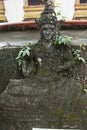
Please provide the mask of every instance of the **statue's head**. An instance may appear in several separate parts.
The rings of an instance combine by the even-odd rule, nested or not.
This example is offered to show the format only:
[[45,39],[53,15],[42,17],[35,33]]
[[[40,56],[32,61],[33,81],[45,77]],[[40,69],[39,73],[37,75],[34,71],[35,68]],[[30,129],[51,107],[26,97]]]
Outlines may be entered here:
[[46,24],[41,27],[41,32],[42,38],[48,41],[52,39],[53,39],[53,38],[55,34],[55,29],[56,29],[54,25],[52,24]]
[[40,38],[42,38],[39,40],[43,40],[48,42],[53,40],[57,33],[58,33],[57,20],[56,14],[53,8],[53,5],[51,1],[49,0],[48,0],[45,6],[45,8],[41,15],[41,17],[37,20],[36,21],[40,28],[40,36],[41,34]]

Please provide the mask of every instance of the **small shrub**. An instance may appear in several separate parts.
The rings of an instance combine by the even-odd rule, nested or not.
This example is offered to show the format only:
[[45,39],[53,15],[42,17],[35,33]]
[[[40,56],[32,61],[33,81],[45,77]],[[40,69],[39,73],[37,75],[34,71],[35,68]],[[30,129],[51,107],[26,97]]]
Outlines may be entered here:
[[28,46],[23,46],[20,51],[19,51],[17,56],[16,59],[20,68],[21,64],[22,65],[23,58],[27,56],[29,57],[31,54],[30,50],[32,49]]
[[59,35],[61,36],[56,36],[54,43],[54,45],[58,46],[59,45],[63,45],[61,44],[66,45],[70,45],[72,38],[73,37],[68,36],[64,35],[66,36]]

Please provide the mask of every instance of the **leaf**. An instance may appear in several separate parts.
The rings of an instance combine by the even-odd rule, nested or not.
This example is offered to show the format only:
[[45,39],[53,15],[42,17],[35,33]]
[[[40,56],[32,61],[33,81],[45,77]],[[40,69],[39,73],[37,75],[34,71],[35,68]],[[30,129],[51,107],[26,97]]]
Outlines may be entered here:
[[65,16],[62,16],[61,20],[63,21],[67,18]]
[[85,50],[85,46],[82,42],[80,45],[80,46],[81,49]]
[[17,60],[21,58],[17,56],[16,59]]
[[57,15],[61,16],[59,15],[61,15],[61,11],[60,11],[56,13],[58,14]]
[[80,54],[78,52],[76,56],[79,60],[80,57]]
[[26,47],[28,48],[26,49],[30,51],[32,49],[30,47]]
[[57,44],[61,45],[60,44],[68,45],[69,42],[70,44],[72,37],[68,36],[64,35],[66,36],[60,36],[55,39],[56,43],[57,41]]
[[81,50],[76,50],[77,53],[81,53]]
[[57,43],[56,39],[54,42],[54,45],[58,44]]
[[21,56],[23,53],[23,49],[19,51],[18,56],[18,57],[22,57]]
[[25,50],[23,53],[23,57],[27,54]]
[[85,63],[85,62],[84,58],[80,57],[78,59],[84,63]]
[[27,50],[26,49],[26,53],[29,57],[30,56],[30,52]]
[[18,62],[19,66],[23,65],[22,64],[22,60],[20,58]]
[[84,91],[87,95],[87,89],[84,89]]

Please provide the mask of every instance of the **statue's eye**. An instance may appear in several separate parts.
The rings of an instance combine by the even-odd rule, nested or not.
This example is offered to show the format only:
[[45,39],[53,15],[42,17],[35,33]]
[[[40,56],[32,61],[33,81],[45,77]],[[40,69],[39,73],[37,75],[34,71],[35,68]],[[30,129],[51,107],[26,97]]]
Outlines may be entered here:
[[51,30],[54,30],[54,28],[51,28]]
[[48,30],[48,28],[44,28],[43,30]]

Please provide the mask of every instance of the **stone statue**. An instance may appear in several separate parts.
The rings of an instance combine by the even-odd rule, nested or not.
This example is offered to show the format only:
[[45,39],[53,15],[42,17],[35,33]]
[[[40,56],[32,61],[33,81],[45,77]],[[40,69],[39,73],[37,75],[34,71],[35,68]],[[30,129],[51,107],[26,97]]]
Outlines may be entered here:
[[[71,71],[71,69],[74,65],[74,60],[71,49],[69,48],[71,47],[60,45],[57,49],[53,49],[56,48],[52,46],[54,46],[53,44],[57,35],[57,37],[60,36],[60,32],[59,31],[60,27],[57,19],[56,14],[53,8],[53,5],[51,0],[48,0],[45,6],[45,8],[41,15],[42,16],[38,19],[36,19],[36,22],[40,28],[40,39],[39,44],[42,46],[38,48],[44,48],[45,45],[45,48],[51,48],[49,49],[55,51],[59,54],[58,55],[60,62],[62,62],[64,63],[60,65],[57,69],[57,72],[58,70],[61,74],[63,72],[61,71],[65,71],[68,70],[69,72],[69,68]],[[38,46],[37,44],[36,46]],[[36,50],[38,50],[37,48]]]
[[[38,19],[36,19],[36,21],[38,25],[40,28],[40,39],[36,46],[34,46],[35,49],[34,50],[38,50],[38,46],[43,46],[44,49],[44,46],[47,48],[52,46],[55,39],[56,35],[59,35],[59,30],[58,23],[57,19],[56,14],[53,8],[52,3],[50,0],[48,0],[45,6],[45,8],[41,15],[42,16]],[[33,74],[37,74],[33,71],[37,70],[39,70],[35,68],[37,64],[38,67],[39,61],[38,59],[41,59],[37,57],[37,59],[35,59],[36,55],[37,55],[35,51],[35,54],[33,54],[34,56],[34,58],[30,58],[33,60],[23,62],[22,69],[24,77],[30,77],[31,73]],[[33,50],[33,47],[31,47],[32,49]],[[29,64],[26,64],[27,63]]]
[[[13,128],[17,130],[30,130],[33,128],[64,128],[67,124],[68,128],[76,128],[80,129],[87,128],[83,120],[81,119],[85,119],[86,122],[87,120],[87,113],[86,109],[81,107],[82,103],[79,102],[80,98],[82,95],[82,86],[81,82],[77,78],[77,74],[78,70],[74,59],[73,56],[71,48],[68,46],[61,45],[56,47],[53,43],[56,35],[60,35],[59,33],[59,29],[57,25],[57,19],[55,13],[51,4],[51,1],[48,0],[45,6],[45,8],[41,15],[40,19],[36,20],[40,28],[40,40],[36,45],[32,46],[31,45],[31,49],[33,56],[29,65],[27,64],[27,71],[28,69],[27,76],[29,71],[29,77],[26,79],[20,79],[10,80],[10,81],[6,89],[0,96],[0,129],[9,130]],[[87,99],[85,104],[84,102],[84,105],[87,109]],[[36,73],[32,76],[31,73]],[[35,69],[36,67],[34,66],[37,66],[37,70]],[[26,74],[26,69],[24,71]],[[23,67],[26,68],[26,66]]]
[[[52,3],[50,0],[48,0],[46,3],[44,10],[42,13],[40,18],[38,19],[36,19],[36,23],[37,23],[40,29],[40,39],[38,43],[33,47],[31,47],[34,53],[35,54],[33,54],[35,58],[33,59],[37,59],[35,61],[32,59],[29,63],[29,65],[28,63],[26,68],[26,64],[24,64],[25,66],[21,68],[23,68],[23,72],[28,75],[27,76],[28,77],[30,77],[32,71],[32,73],[34,73],[36,74],[34,75],[37,75],[37,72],[35,73],[35,68],[38,61],[38,68],[37,66],[38,70],[37,68],[36,71],[37,69],[39,72],[39,67],[41,68],[43,65],[41,67],[41,62],[43,62],[42,58],[39,55],[42,50],[42,54],[43,53],[43,49],[45,54],[47,53],[46,51],[50,50],[50,53],[53,53],[56,51],[58,53],[56,57],[59,57],[58,61],[62,63],[61,64],[57,66],[57,71],[60,73],[64,73],[62,74],[66,73],[69,76],[68,74],[70,70],[70,73],[72,69],[70,68],[73,68],[75,63],[74,60],[72,53],[72,50],[67,46],[68,47],[62,46],[60,45],[59,47],[55,49],[54,45],[53,44],[55,40],[56,36],[60,36],[59,28],[59,24],[57,20],[56,14],[53,8]],[[73,72],[72,70],[72,74],[73,76]],[[49,55],[50,56],[52,54],[49,54]],[[40,59],[40,64],[39,62]],[[26,77],[26,75],[24,76]],[[52,52],[51,51],[52,49]]]

